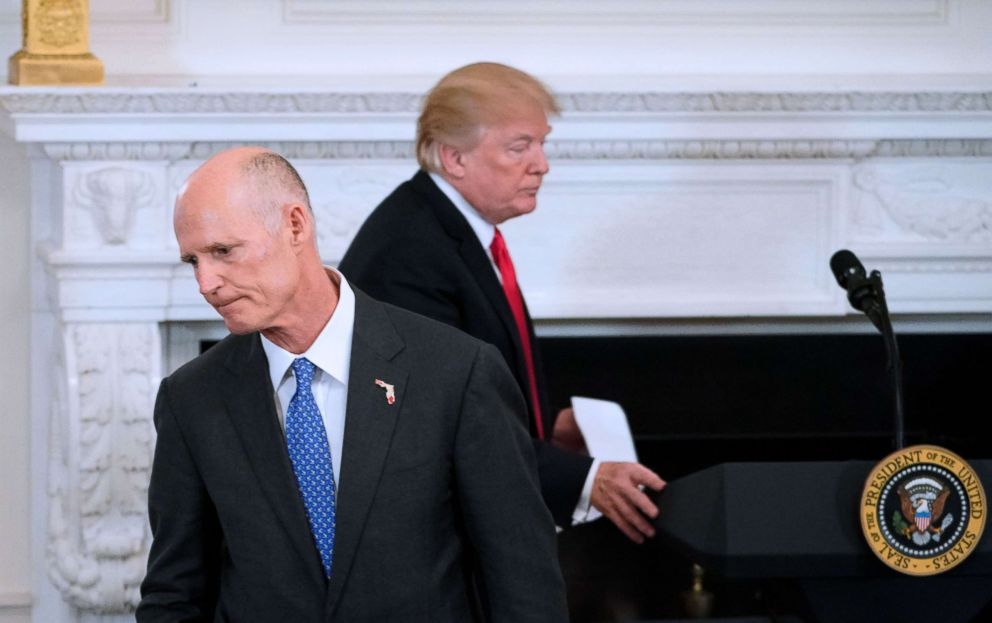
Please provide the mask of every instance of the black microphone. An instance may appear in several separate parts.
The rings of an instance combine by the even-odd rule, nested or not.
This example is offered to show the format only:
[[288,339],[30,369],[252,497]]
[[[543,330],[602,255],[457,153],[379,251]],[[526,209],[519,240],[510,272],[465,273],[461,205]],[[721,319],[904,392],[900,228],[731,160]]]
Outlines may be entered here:
[[839,285],[843,288],[847,289],[849,278],[859,276],[863,278],[866,276],[866,271],[863,265],[853,252],[846,249],[841,249],[834,254],[830,260],[830,265]]
[[889,316],[881,275],[878,270],[874,270],[868,275],[862,263],[850,250],[842,249],[833,254],[830,261],[830,267],[839,285],[846,290],[849,302],[856,309],[865,313],[874,325],[881,332],[886,345],[894,402],[895,429],[894,442],[897,449],[904,447],[904,423],[902,389],[902,367],[898,346]]
[[836,252],[831,258],[830,263],[831,269],[839,285],[847,291],[849,301],[854,308],[867,314],[875,326],[882,330],[878,316],[879,296],[876,286],[876,281],[880,285],[880,275],[875,279],[877,271],[873,271],[872,278],[868,277],[864,266],[852,251],[843,249]]

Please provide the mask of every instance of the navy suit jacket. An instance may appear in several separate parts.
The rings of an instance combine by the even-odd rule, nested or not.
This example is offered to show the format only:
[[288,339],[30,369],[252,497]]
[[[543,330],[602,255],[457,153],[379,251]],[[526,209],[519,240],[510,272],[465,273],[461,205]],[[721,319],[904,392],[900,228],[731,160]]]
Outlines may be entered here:
[[[529,383],[517,329],[508,303],[491,261],[465,218],[423,170],[388,196],[371,214],[355,237],[339,266],[349,280],[379,299],[447,323],[497,347],[509,366],[524,396],[529,396]],[[571,518],[592,462],[589,457],[565,451],[547,442],[535,439],[542,494],[558,525],[564,527],[571,525]],[[533,350],[544,431],[550,436],[556,414],[549,402],[546,383],[529,313],[527,323]],[[535,435],[536,428],[532,414],[529,422],[531,434]]]
[[[356,313],[337,504],[333,571],[329,581],[324,577],[276,413],[274,395],[259,335],[230,336],[162,381],[155,409],[157,440],[149,493],[153,539],[137,622],[216,621],[308,621],[461,623],[472,620],[477,593],[487,622],[566,622],[567,612],[552,520],[540,497],[533,452],[525,429],[523,400],[501,357],[492,347],[441,324],[369,298],[356,288]],[[377,378],[395,385],[395,403],[389,405]],[[470,583],[471,553],[479,560],[475,588]]]

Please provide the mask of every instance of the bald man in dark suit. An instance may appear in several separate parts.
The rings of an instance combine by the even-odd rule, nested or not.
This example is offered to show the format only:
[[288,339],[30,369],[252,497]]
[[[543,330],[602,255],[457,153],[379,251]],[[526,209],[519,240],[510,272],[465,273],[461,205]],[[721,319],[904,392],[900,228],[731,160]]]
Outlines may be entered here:
[[191,265],[204,298],[220,313],[232,335],[162,381],[155,409],[157,440],[149,496],[153,540],[137,621],[213,621],[309,621],[461,623],[465,621],[563,623],[567,620],[563,581],[557,565],[553,522],[539,494],[534,456],[524,424],[525,405],[497,350],[442,324],[377,301],[351,286],[342,274],[321,265],[307,192],[290,163],[265,149],[241,148],[217,154],[192,175],[177,198],[174,224],[183,261]]

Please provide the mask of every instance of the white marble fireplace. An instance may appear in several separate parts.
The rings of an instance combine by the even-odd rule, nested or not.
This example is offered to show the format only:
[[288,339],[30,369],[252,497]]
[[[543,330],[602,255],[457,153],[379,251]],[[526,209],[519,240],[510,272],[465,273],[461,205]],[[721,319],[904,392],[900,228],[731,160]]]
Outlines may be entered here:
[[[992,84],[906,81],[888,86],[853,80],[830,88],[722,90],[561,91],[563,110],[547,145],[552,169],[541,194],[539,211],[504,228],[532,309],[545,334],[768,330],[791,327],[839,330],[864,324],[850,312],[826,265],[833,251],[847,246],[884,275],[891,308],[903,326],[992,330]],[[0,126],[29,149],[31,164],[32,324],[31,333],[33,480],[37,548],[49,582],[36,586],[34,620],[62,620],[63,612],[124,613],[135,605],[149,544],[145,500],[154,435],[150,417],[158,382],[184,355],[183,336],[217,329],[215,313],[201,301],[187,266],[180,265],[170,223],[174,193],[187,174],[205,158],[230,144],[265,143],[296,163],[311,191],[324,259],[336,263],[365,216],[391,188],[414,173],[411,142],[419,98],[418,93],[285,87],[233,87],[203,83],[199,85],[60,89],[0,87]]]

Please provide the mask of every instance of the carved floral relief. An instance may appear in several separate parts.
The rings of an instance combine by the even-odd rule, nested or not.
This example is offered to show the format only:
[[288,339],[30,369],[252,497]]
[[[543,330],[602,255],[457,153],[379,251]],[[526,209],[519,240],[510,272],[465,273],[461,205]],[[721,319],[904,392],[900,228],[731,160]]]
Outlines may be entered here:
[[146,503],[154,436],[151,418],[155,381],[158,376],[159,337],[157,324],[124,324],[75,324],[64,327],[66,365],[57,366],[65,380],[58,383],[50,427],[49,541],[50,577],[69,602],[79,607],[104,612],[123,612],[135,607],[139,599],[138,589],[144,573],[148,542]]
[[87,13],[83,0],[41,0],[35,9],[40,41],[45,44],[60,48],[80,42],[81,34],[85,30],[87,19]]

